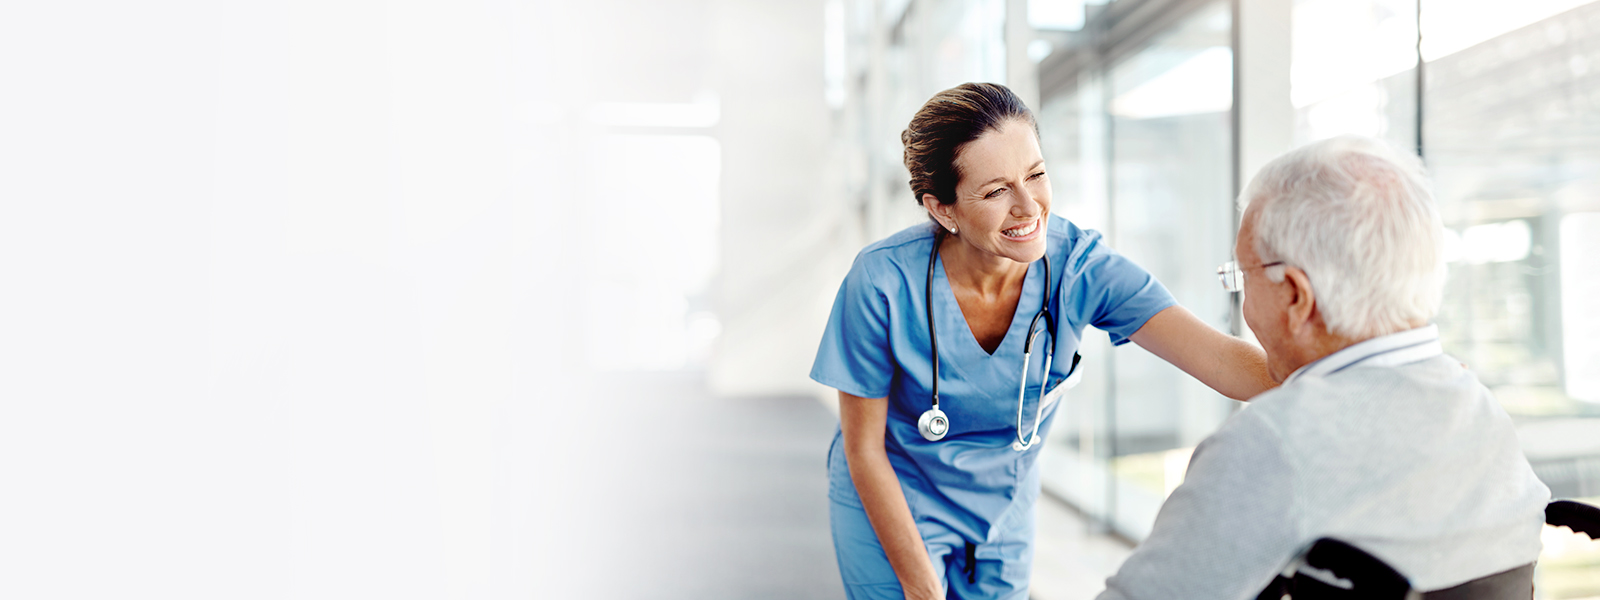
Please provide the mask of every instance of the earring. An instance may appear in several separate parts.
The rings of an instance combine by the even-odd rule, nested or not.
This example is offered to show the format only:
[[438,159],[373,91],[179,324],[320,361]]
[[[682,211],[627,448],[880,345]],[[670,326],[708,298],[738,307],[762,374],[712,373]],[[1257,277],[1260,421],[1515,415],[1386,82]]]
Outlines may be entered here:
[[953,226],[949,228],[951,234],[956,234],[957,232],[957,228]]

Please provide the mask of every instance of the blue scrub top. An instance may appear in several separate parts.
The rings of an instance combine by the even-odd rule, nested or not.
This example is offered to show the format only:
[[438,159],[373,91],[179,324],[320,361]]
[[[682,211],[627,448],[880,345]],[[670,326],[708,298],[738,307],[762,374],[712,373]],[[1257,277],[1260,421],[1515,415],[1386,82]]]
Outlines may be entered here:
[[[1009,513],[1031,505],[1039,490],[1036,463],[1041,444],[1019,453],[1010,446],[1016,438],[1017,396],[1023,359],[1023,341],[1030,323],[1045,300],[1044,266],[1037,261],[1030,266],[1011,326],[992,355],[984,351],[970,331],[951,290],[941,262],[935,265],[932,302],[940,352],[940,408],[949,416],[950,430],[944,439],[929,443],[917,430],[918,417],[931,407],[931,366],[925,285],[936,223],[913,226],[863,249],[840,287],[810,375],[817,382],[863,398],[889,398],[885,448],[920,527],[940,525],[975,543],[994,542]],[[1047,390],[1068,377],[1085,325],[1107,330],[1113,343],[1121,345],[1153,315],[1176,303],[1169,292],[1150,274],[1106,245],[1098,231],[1082,229],[1054,214],[1048,220],[1047,256],[1051,264],[1056,330],[1038,340],[1029,367],[1029,385],[1023,412],[1024,436],[1031,427],[1039,397],[1046,342],[1056,344]],[[829,459],[830,499],[853,506],[860,506],[837,432]],[[1047,435],[1059,401],[1048,405],[1038,435]]]

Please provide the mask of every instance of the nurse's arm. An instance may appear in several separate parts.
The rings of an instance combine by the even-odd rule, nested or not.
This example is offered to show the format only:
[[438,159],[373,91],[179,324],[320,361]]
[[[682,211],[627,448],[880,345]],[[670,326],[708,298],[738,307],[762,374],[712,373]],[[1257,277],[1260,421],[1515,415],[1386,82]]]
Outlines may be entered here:
[[840,391],[840,417],[843,442],[851,478],[874,530],[901,585],[907,599],[937,599],[943,597],[943,586],[938,580],[926,549],[910,511],[898,479],[886,454],[884,438],[887,418],[888,402],[886,398],[862,398]]
[[1200,320],[1185,308],[1175,305],[1152,316],[1130,339],[1147,350],[1189,374],[1223,395],[1238,400],[1247,400],[1277,385],[1268,372],[1265,353],[1260,347],[1217,330]]

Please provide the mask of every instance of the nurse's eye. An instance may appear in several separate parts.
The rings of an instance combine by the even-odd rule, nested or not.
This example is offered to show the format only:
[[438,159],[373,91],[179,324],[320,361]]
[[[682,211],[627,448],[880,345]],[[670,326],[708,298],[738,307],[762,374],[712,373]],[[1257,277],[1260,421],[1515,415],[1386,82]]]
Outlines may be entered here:
[[1028,178],[1031,180],[1035,180],[1044,177],[1045,173],[1041,171],[1033,174]]
[[1001,188],[997,188],[984,196],[985,199],[991,199],[997,197],[1007,189],[1001,186]]

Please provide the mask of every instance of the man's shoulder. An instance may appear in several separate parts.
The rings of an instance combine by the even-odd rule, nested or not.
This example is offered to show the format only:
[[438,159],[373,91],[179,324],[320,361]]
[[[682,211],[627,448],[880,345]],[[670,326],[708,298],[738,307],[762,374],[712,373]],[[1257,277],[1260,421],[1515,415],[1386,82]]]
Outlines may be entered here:
[[1262,393],[1251,401],[1251,406],[1277,406],[1282,410],[1332,408],[1314,400],[1328,398],[1343,398],[1363,402],[1380,402],[1383,394],[1416,394],[1462,396],[1477,396],[1488,393],[1472,374],[1464,369],[1459,361],[1446,354],[1404,364],[1379,366],[1354,365],[1330,374],[1299,377],[1290,382]]
[[1283,454],[1287,451],[1280,413],[1271,403],[1259,404],[1262,400],[1271,400],[1265,393],[1258,396],[1238,412],[1228,418],[1221,426],[1198,445],[1191,460],[1203,453],[1208,455],[1210,460],[1242,460],[1249,462],[1265,453]]
[[1323,461],[1330,452],[1341,457],[1336,462],[1347,463],[1361,457],[1382,461],[1384,451],[1429,454],[1425,450],[1452,447],[1463,437],[1502,437],[1514,435],[1513,424],[1487,389],[1452,357],[1441,355],[1423,360],[1395,366],[1357,366],[1324,376],[1303,377],[1257,396],[1243,413],[1275,432],[1287,452],[1301,456],[1323,455],[1313,462]]
[[1395,406],[1379,406],[1381,399],[1407,395],[1395,385],[1406,380],[1403,374],[1385,372],[1387,367],[1353,377],[1303,377],[1257,395],[1215,433],[1219,442],[1233,438],[1247,439],[1259,450],[1262,443],[1270,443],[1280,451],[1292,455],[1321,452],[1328,443],[1339,444],[1364,434],[1350,422],[1352,416],[1383,419]]

